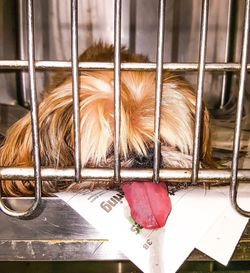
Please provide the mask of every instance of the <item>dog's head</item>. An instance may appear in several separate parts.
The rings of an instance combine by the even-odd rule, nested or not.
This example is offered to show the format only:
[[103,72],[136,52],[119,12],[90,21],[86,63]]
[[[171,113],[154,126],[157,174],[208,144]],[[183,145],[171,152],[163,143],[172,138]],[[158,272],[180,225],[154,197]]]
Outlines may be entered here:
[[[121,112],[120,116],[121,124],[120,142],[121,152],[121,163],[123,167],[152,167],[154,130],[155,96],[155,72],[123,71],[121,75]],[[81,160],[83,166],[96,167],[100,166],[113,167],[114,108],[114,77],[112,71],[92,71],[81,74],[79,83],[80,87],[80,124],[81,146]],[[188,83],[169,73],[164,73],[161,110],[160,137],[162,152],[162,167],[190,167],[190,156],[192,156],[193,148],[194,122],[196,97],[194,91]],[[42,142],[42,147],[47,147],[54,160],[60,160],[52,164],[61,166],[63,160],[60,159],[60,151],[64,150],[62,146],[67,145],[73,148],[72,103],[72,83],[70,79],[59,86],[46,96],[40,106],[43,110],[40,116]],[[209,135],[208,114],[204,107],[202,159],[209,157]],[[45,165],[50,164],[44,156]],[[171,160],[174,155],[175,159]]]
[[[121,167],[151,168],[153,163],[154,116],[155,112],[155,72],[145,71],[121,71],[121,80],[120,147]],[[81,162],[83,167],[114,167],[113,149],[114,129],[114,71],[89,71],[80,73],[79,81],[80,107]],[[196,95],[192,87],[184,80],[170,73],[164,72],[163,78],[160,129],[161,153],[161,167],[184,168],[190,168],[192,160]],[[70,167],[74,165],[74,143],[72,82],[70,77],[66,77],[61,83],[57,83],[53,88],[46,92],[42,101],[39,105],[39,117],[41,160],[43,166],[58,167]],[[33,162],[32,153],[32,145],[30,115],[26,115],[9,130],[4,144],[0,150],[0,166],[32,166]],[[209,119],[207,111],[203,106],[203,126],[201,158],[205,163],[210,160],[209,127]],[[17,195],[21,192],[27,195],[32,194],[34,183],[23,184],[20,180],[3,184],[3,189],[6,194]],[[49,193],[67,187],[74,191],[90,185],[86,183],[79,184],[55,183],[49,181],[44,184],[44,192]],[[80,57],[86,60],[91,57],[87,51]],[[121,56],[130,56],[124,49]],[[143,57],[139,57],[131,60],[144,61]],[[109,50],[114,50],[111,46]]]
[[[120,143],[121,167],[128,167],[151,168],[153,164],[153,152],[155,101],[155,72],[122,71],[121,76],[121,111],[120,115],[121,125]],[[113,147],[114,125],[114,80],[112,71],[96,71],[84,73],[80,76],[80,124],[81,146],[81,161],[83,166],[94,167],[114,167]],[[192,160],[194,129],[195,105],[196,99],[194,90],[184,81],[169,73],[165,73],[162,94],[160,132],[161,150],[161,167],[190,168]],[[134,181],[121,186],[131,207],[131,212],[136,222],[147,228],[155,228],[163,226],[170,209],[170,202],[165,184],[156,185],[152,183]],[[71,81],[67,81],[53,91],[53,98],[50,94],[45,100],[45,105],[51,103],[50,108],[55,109],[60,106],[56,111],[63,112],[65,108],[66,98],[62,98],[62,93],[71,101]],[[202,159],[209,158],[208,117],[206,110],[204,108],[204,121]],[[63,123],[56,117],[54,122],[63,126],[57,133],[65,132],[71,128],[71,144],[73,140],[72,121],[72,108],[66,118],[64,113],[64,119],[71,122]],[[58,145],[58,139],[51,140],[52,135],[56,136],[54,127],[46,126],[49,132],[47,141],[52,141]],[[87,186],[83,184],[73,184],[69,187],[75,191]],[[61,148],[53,144],[52,152],[56,154]],[[69,137],[65,135],[58,138],[61,140]],[[53,123],[53,115],[48,121]],[[46,118],[50,116],[45,114]]]

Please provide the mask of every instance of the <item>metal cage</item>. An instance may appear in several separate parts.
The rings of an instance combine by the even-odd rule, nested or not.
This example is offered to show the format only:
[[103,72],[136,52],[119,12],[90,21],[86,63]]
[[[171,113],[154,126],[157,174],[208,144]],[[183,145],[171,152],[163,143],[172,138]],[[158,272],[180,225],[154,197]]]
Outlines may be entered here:
[[[40,16],[34,12],[34,5],[40,1],[26,0],[19,0],[16,8],[25,10],[18,15],[16,21],[19,40],[17,44],[19,56],[9,54],[0,58],[0,77],[2,71],[6,77],[16,72],[20,78],[19,84],[24,81],[24,77],[28,75],[28,81],[21,87],[16,85],[16,89],[29,89],[30,94],[24,92],[22,100],[26,106],[28,96],[31,108],[34,168],[0,167],[0,180],[35,180],[35,198],[7,198],[0,195],[0,208],[4,213],[0,215],[0,247],[0,261],[119,261],[114,266],[114,270],[121,272],[127,266],[123,262],[128,259],[122,254],[115,251],[105,236],[97,231],[68,206],[64,206],[63,202],[55,198],[41,196],[42,180],[55,180],[79,181],[86,179],[97,179],[113,180],[118,186],[123,179],[152,180],[156,183],[160,180],[165,181],[171,180],[180,183],[230,183],[230,195],[232,204],[237,211],[243,215],[249,217],[250,212],[242,210],[237,203],[237,190],[239,183],[248,183],[250,179],[250,167],[241,170],[238,166],[244,96],[247,79],[247,74],[250,70],[247,55],[248,48],[250,0],[241,1],[241,11],[244,15],[238,24],[238,30],[243,27],[238,43],[232,42],[235,9],[237,0],[227,0],[228,7],[224,32],[225,44],[222,61],[207,61],[206,56],[208,45],[209,12],[212,1],[207,0],[195,1],[198,7],[199,15],[197,26],[199,32],[198,57],[189,61],[183,61],[175,57],[164,63],[164,52],[169,35],[164,34],[164,29],[168,29],[169,20],[166,12],[173,2],[190,4],[193,0],[188,1],[178,0],[158,0],[158,7],[157,24],[158,28],[155,61],[148,63],[120,63],[120,52],[122,41],[122,12],[125,7],[130,9],[132,25],[130,29],[132,37],[135,33],[135,25],[141,23],[136,20],[135,9],[140,0],[131,1],[114,0],[113,22],[114,32],[112,39],[115,49],[114,63],[90,62],[78,62],[79,38],[79,4],[86,1],[67,0],[70,4],[70,21],[71,57],[70,61],[46,58],[38,59],[36,55],[35,19]],[[154,163],[153,169],[120,169],[119,143],[120,127],[120,70],[145,70],[156,71],[156,81]],[[79,96],[78,76],[80,70],[114,70],[115,118],[114,143],[115,164],[114,169],[95,169],[81,168],[80,156],[79,111]],[[39,92],[37,74],[56,70],[65,70],[72,71],[72,94],[74,101],[74,112],[75,167],[63,169],[43,168],[40,163],[39,133],[37,108]],[[159,169],[160,146],[159,142],[162,75],[163,70],[194,74],[197,85],[197,103],[195,125],[193,164],[192,169]],[[223,109],[225,104],[228,90],[230,73],[239,75],[238,100],[237,104],[233,150],[232,167],[225,169],[200,169],[199,153],[200,147],[202,111],[202,100],[204,96],[205,72],[220,75],[221,91],[219,98],[219,108]],[[249,243],[249,225],[233,256],[232,260],[250,260]],[[198,260],[207,261],[212,259],[195,250],[188,259],[194,261]],[[237,47],[237,61],[230,57],[231,47]],[[173,13],[174,20],[179,21],[180,9],[176,8]],[[16,51],[13,47],[14,41],[6,36],[11,52]],[[129,40],[131,50],[136,51],[136,45]],[[5,1],[9,5],[9,11],[13,12],[12,1]],[[175,46],[177,38],[170,41]],[[27,33],[27,43],[24,38]],[[23,52],[27,51],[27,58]],[[150,1],[156,5],[156,1]],[[128,1],[131,6],[127,7]],[[12,17],[16,16],[15,12]]]
[[[54,180],[64,179],[78,181],[86,179],[113,179],[118,185],[121,179],[153,179],[156,184],[160,180],[166,181],[170,179],[176,182],[186,182],[194,184],[202,182],[209,183],[217,181],[222,182],[230,182],[230,194],[232,204],[237,211],[243,215],[249,217],[250,213],[240,208],[237,203],[237,189],[239,181],[248,183],[250,179],[250,169],[238,169],[238,165],[243,99],[247,72],[250,70],[250,66],[247,62],[247,56],[249,29],[250,0],[245,0],[243,33],[240,63],[229,62],[228,55],[230,43],[230,26],[232,9],[230,0],[228,13],[227,46],[225,54],[225,61],[220,63],[206,63],[206,56],[209,0],[202,0],[199,46],[199,62],[187,63],[163,63],[164,44],[165,12],[168,1],[164,0],[159,0],[158,13],[157,54],[155,63],[121,63],[120,59],[121,39],[121,22],[122,0],[116,0],[114,7],[114,46],[115,50],[114,63],[94,63],[78,62],[78,0],[71,0],[71,61],[35,61],[34,30],[34,21],[33,0],[27,0],[27,16],[28,50],[28,60],[0,60],[0,70],[28,70],[29,75],[33,146],[34,168],[0,167],[0,179],[12,179],[35,180],[35,198],[31,207],[22,212],[17,212],[9,208],[0,197],[0,208],[6,214],[17,217],[31,216],[41,204],[41,185],[43,179]],[[74,110],[73,115],[74,119],[75,169],[63,169],[41,168],[39,153],[39,130],[37,122],[38,118],[37,108],[36,71],[44,71],[53,69],[67,69],[72,71],[72,80]],[[113,170],[107,169],[81,169],[80,154],[79,113],[79,94],[78,77],[79,71],[88,69],[114,69],[115,119],[114,144],[115,165]],[[156,76],[155,125],[154,152],[154,165],[152,170],[127,170],[120,168],[119,144],[120,128],[120,70],[155,70]],[[162,70],[187,72],[192,71],[197,71],[197,95],[193,157],[193,166],[191,170],[183,170],[159,169],[160,146],[159,142],[162,75]],[[226,79],[228,71],[240,73],[239,88],[234,138],[232,165],[231,169],[215,170],[205,170],[199,168],[200,141],[201,137],[202,103],[205,71],[210,71],[223,73],[223,88],[221,102],[222,107],[225,99]]]

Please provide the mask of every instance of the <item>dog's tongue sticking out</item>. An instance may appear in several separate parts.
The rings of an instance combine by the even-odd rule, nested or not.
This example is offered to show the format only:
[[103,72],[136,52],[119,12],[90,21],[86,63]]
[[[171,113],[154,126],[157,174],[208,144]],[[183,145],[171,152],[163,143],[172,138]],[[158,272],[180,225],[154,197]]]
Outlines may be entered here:
[[131,215],[136,223],[147,229],[154,229],[159,228],[164,226],[168,216],[171,210],[171,202],[169,197],[167,188],[166,184],[162,182],[157,184],[150,182],[136,182],[126,183],[122,184],[122,189],[129,204],[131,211]]

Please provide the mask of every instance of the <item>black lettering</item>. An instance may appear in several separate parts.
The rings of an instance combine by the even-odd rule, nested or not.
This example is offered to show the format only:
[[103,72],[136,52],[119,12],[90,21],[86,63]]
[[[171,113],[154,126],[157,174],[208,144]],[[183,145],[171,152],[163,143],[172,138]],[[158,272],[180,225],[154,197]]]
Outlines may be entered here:
[[100,205],[102,209],[104,209],[108,214],[112,209],[112,207],[110,205],[103,201]]
[[121,199],[122,200],[124,196],[124,194],[119,193],[117,194],[116,195],[111,198],[113,198],[121,203],[122,203]]
[[146,243],[143,245],[143,248],[147,250],[149,247]]
[[114,195],[111,199],[110,197],[110,200],[106,202],[109,204],[114,207],[117,205],[118,201],[114,199]]
[[137,233],[135,234],[139,234],[141,229],[143,228],[138,224],[136,223],[131,226],[131,231]]
[[148,245],[152,245],[152,241],[150,239],[146,239],[148,240],[146,241]]

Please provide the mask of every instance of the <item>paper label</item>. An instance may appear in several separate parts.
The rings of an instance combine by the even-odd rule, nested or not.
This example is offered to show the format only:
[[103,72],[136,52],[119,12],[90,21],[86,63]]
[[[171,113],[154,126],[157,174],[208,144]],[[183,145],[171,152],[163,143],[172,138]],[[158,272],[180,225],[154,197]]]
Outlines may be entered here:
[[[189,188],[178,192],[173,196],[171,196],[172,210],[164,228],[153,230],[144,229],[134,222],[130,215],[130,209],[123,193],[118,191],[104,190],[85,190],[77,193],[65,192],[60,193],[57,195],[69,205],[91,224],[107,236],[107,238],[137,266],[144,272],[149,273],[175,273],[181,265],[196,247],[216,260],[226,265],[247,223],[248,219],[232,212],[230,205],[226,187],[222,189],[216,188],[206,191],[201,188]],[[225,233],[223,225],[226,223],[234,223],[234,228]],[[218,245],[218,236],[222,239]],[[233,239],[229,240],[230,235]]]

